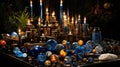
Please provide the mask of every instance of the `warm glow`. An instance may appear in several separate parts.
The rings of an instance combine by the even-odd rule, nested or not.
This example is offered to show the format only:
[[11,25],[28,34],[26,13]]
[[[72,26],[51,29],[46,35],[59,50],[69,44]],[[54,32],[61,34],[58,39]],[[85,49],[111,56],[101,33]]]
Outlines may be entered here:
[[74,17],[72,17],[72,24],[74,24]]
[[42,5],[42,0],[40,0],[40,5]]
[[65,57],[67,54],[64,50],[63,48],[60,52],[60,56],[63,57]]
[[42,0],[40,0],[40,3],[42,3]]
[[30,0],[30,6],[32,6],[32,0]]
[[52,17],[55,17],[55,11],[52,12]]
[[81,16],[79,15],[78,15],[78,19],[79,21]]
[[63,3],[63,0],[61,0],[60,3],[61,7]]
[[21,29],[19,27],[18,32],[18,34],[21,35]]
[[57,56],[54,54],[50,56],[51,63],[52,62],[57,62]]
[[48,12],[48,8],[46,8],[46,14]]
[[84,17],[84,23],[86,23],[86,17]]
[[83,40],[79,40],[78,43],[79,45],[83,45],[84,43],[84,41]]
[[40,23],[41,19],[39,17],[38,19],[38,25],[40,25]]

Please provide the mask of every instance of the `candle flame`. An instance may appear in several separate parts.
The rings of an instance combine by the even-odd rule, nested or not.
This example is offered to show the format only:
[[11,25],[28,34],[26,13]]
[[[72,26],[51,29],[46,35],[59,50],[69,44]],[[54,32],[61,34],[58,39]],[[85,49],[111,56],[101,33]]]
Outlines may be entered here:
[[53,11],[52,14],[53,18],[55,15],[55,11]]
[[86,21],[86,17],[84,17],[84,21]]
[[30,6],[32,6],[32,0],[30,0]]
[[79,15],[78,15],[78,19],[79,21],[81,16]]
[[38,25],[40,25],[40,21],[41,21],[39,17],[38,19]]
[[48,8],[46,8],[46,12],[48,12]]
[[60,3],[61,4],[63,4],[63,0],[61,0]]
[[40,0],[40,3],[42,3],[42,0]]

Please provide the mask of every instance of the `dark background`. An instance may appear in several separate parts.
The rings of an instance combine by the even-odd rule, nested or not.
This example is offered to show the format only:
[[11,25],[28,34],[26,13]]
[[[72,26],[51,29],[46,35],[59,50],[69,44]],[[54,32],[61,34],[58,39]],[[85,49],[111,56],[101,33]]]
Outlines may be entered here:
[[[82,17],[82,19],[85,15],[87,18],[87,23],[91,24],[89,25],[92,26],[99,26],[102,32],[102,36],[105,38],[108,38],[120,40],[120,26],[119,21],[120,23],[119,19],[120,13],[119,14],[120,10],[120,1],[118,0],[64,0],[63,6],[63,10],[65,11],[69,8],[70,16],[72,16],[76,14],[80,14]],[[29,0],[0,0],[0,34],[5,33],[10,33],[12,31],[16,31],[17,27],[15,22],[8,22],[8,17],[11,16],[12,13],[16,12],[21,11],[26,7],[28,7],[28,10],[30,10],[29,6],[30,4],[29,5]],[[46,7],[48,7],[51,13],[54,9],[55,10],[57,17],[58,21],[59,19],[59,0],[43,0],[43,14]],[[33,0],[33,10],[34,16],[39,16],[39,0]],[[97,15],[94,11],[97,10],[97,6],[96,8],[97,2],[99,6],[98,11]],[[106,3],[110,5],[109,7],[104,7],[105,2]],[[2,38],[1,36],[0,38]]]

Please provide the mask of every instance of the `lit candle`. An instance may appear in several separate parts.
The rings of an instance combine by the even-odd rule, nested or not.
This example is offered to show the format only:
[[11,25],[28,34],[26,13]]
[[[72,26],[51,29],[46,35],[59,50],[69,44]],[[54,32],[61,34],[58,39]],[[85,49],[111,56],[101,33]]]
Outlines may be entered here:
[[61,0],[60,3],[60,26],[62,26],[62,19],[63,15],[62,17],[63,5],[63,1]]
[[32,0],[30,0],[30,4],[31,14],[31,18],[33,15],[33,9]]
[[78,17],[78,33],[80,33],[81,29],[80,27],[82,26],[80,26],[81,24],[80,14]]
[[18,28],[18,33],[20,37],[21,34],[21,30],[22,29]]
[[63,17],[64,27],[64,31],[66,34],[68,30],[67,25],[67,16],[64,11]]
[[86,17],[84,17],[84,32],[86,32]]
[[42,19],[38,18],[38,34],[39,38],[41,33],[40,32],[40,28],[41,22],[40,24],[41,20]]
[[46,9],[46,19],[44,25],[44,26],[48,26],[49,22],[48,24],[49,20],[49,16],[48,7]]
[[40,18],[42,18],[42,0],[40,0]]

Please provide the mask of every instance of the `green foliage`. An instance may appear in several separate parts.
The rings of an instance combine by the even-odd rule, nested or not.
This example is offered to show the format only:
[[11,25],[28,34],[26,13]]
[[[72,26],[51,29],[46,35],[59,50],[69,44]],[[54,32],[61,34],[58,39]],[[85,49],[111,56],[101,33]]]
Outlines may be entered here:
[[15,25],[23,30],[25,29],[29,16],[29,12],[27,11],[27,7],[22,11],[20,11],[11,13],[11,15],[9,17],[9,21],[10,23],[14,23],[18,25]]
[[27,8],[26,8],[22,11],[18,12],[17,16],[16,14],[15,17],[15,18],[18,23],[18,27],[22,28],[20,29],[25,29],[29,16],[29,11],[28,13]]

